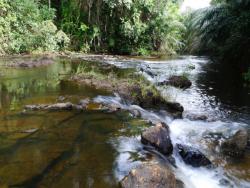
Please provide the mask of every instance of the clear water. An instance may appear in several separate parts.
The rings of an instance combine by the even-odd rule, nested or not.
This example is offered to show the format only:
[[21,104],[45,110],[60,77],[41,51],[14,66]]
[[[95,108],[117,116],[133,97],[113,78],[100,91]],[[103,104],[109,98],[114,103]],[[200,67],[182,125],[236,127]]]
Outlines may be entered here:
[[[213,67],[207,59],[188,56],[170,60],[158,59],[138,59],[118,62],[114,60],[105,63],[113,64],[122,69],[135,68],[139,71],[142,66],[150,67],[150,70],[158,75],[153,78],[146,73],[141,73],[154,83],[165,79],[174,74],[185,74],[192,80],[193,84],[191,88],[184,91],[171,87],[159,88],[165,96],[172,100],[180,102],[185,108],[185,113],[206,113],[214,122],[191,121],[187,119],[173,120],[164,112],[148,111],[135,105],[129,106],[122,103],[119,97],[107,92],[90,87],[80,85],[65,80],[72,74],[76,72],[79,66],[91,64],[87,62],[74,61],[58,59],[57,63],[44,67],[30,69],[10,68],[3,66],[10,59],[2,59],[0,65],[0,177],[0,187],[103,187],[118,187],[118,182],[134,167],[145,161],[154,160],[162,160],[162,156],[156,152],[146,150],[140,142],[140,132],[147,126],[146,119],[154,122],[163,121],[169,124],[171,131],[171,136],[174,143],[185,143],[195,146],[204,152],[218,167],[212,170],[201,168],[195,169],[186,165],[174,154],[178,168],[174,170],[176,174],[187,186],[196,188],[205,187],[209,188],[224,187],[250,187],[250,153],[246,154],[245,158],[238,161],[228,161],[212,153],[201,141],[203,132],[244,127],[249,128],[250,118],[250,91],[238,85],[237,79],[225,74],[221,78],[218,74],[217,67]],[[96,103],[116,103],[124,109],[136,109],[141,111],[142,119],[133,119],[126,111],[113,114],[98,110],[88,110],[81,112],[30,112],[22,113],[24,104],[56,103],[59,96],[64,96],[66,101],[76,103],[81,99],[93,97]],[[224,178],[229,182],[224,186],[219,182]]]

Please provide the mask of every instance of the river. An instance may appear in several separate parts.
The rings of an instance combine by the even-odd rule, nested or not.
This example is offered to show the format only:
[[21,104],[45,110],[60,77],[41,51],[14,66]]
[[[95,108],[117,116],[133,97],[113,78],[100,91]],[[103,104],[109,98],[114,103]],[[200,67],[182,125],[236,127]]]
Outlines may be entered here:
[[[158,161],[165,162],[164,157],[155,151],[146,149],[140,142],[140,134],[147,126],[147,119],[153,122],[164,121],[170,126],[172,143],[183,143],[194,146],[202,151],[217,167],[213,169],[195,168],[185,165],[177,154],[173,153],[177,168],[173,168],[177,177],[184,182],[187,188],[250,187],[250,152],[246,151],[245,158],[232,161],[226,159],[220,155],[211,151],[203,141],[203,137],[207,132],[232,131],[240,127],[244,127],[249,130],[250,120],[250,90],[242,86],[237,78],[228,71],[222,72],[220,68],[205,57],[182,56],[177,58],[169,59],[141,59],[137,58],[124,60],[104,60],[108,64],[112,64],[122,69],[131,68],[143,75],[154,84],[167,78],[171,75],[186,75],[193,83],[190,89],[183,90],[172,87],[158,87],[162,94],[170,100],[179,102],[185,107],[184,118],[174,120],[164,113],[154,110],[149,111],[134,105],[123,104],[119,96],[87,86],[77,84],[66,79],[76,72],[79,66],[92,63],[86,61],[58,58],[54,64],[30,69],[10,68],[4,65],[14,58],[1,58],[0,63],[0,152],[0,186],[13,187],[98,187],[102,188],[109,187],[118,187],[118,182],[133,168],[146,161]],[[97,103],[115,103],[125,109],[138,109],[141,113],[141,118],[134,118],[126,111],[110,113],[95,108],[81,112],[24,112],[23,107],[28,104],[54,103],[62,99],[75,103],[82,99],[91,98]],[[206,114],[210,121],[191,121],[185,117],[187,113]],[[141,67],[153,73],[153,77],[145,71],[141,71]]]

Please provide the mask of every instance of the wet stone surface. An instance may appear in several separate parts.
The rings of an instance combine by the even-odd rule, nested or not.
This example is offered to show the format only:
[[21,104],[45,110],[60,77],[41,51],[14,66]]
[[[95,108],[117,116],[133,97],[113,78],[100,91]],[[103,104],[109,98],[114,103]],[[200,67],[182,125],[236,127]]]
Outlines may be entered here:
[[170,137],[169,127],[165,124],[163,123],[159,123],[154,126],[149,128],[142,133],[141,136],[141,140],[143,144],[149,144],[155,147],[162,153],[166,155],[168,155],[172,153],[173,149],[173,146]]
[[160,165],[154,164],[144,164],[139,167],[131,171],[128,176],[124,178],[121,182],[121,187],[124,188],[177,188],[176,183],[175,175],[166,167]]

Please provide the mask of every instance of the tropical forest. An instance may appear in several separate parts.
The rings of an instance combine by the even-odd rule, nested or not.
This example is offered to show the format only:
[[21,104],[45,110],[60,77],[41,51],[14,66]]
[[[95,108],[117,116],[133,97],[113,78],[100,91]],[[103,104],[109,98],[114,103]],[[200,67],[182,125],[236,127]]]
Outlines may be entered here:
[[0,187],[7,188],[250,188],[250,0],[0,0]]

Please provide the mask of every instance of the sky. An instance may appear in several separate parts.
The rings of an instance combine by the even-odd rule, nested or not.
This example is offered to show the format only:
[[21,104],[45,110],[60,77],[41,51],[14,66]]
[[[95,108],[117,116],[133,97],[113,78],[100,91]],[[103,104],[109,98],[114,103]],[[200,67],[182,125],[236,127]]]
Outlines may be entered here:
[[212,0],[184,0],[184,2],[181,8],[182,11],[184,11],[189,7],[193,9],[197,9],[202,8],[209,6],[209,5],[211,1]]

